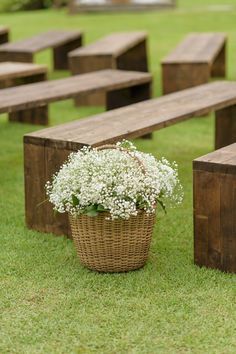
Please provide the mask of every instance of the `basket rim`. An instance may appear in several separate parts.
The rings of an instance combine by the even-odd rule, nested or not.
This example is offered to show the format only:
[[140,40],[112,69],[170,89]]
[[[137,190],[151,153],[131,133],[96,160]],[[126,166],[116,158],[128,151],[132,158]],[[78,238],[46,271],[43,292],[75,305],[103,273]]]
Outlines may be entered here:
[[[84,217],[95,218],[99,216],[106,216],[106,217],[111,215],[109,211],[103,211],[101,212],[97,212],[99,213],[95,216],[90,216],[86,214],[82,213],[83,214],[78,214],[72,215],[74,214],[68,213],[68,214],[70,218],[74,218],[76,219],[82,216]],[[119,218],[112,220],[128,220],[132,217],[137,217],[139,215],[144,213],[148,215],[152,215],[156,213],[157,208],[156,204],[154,207],[154,211],[153,213],[149,212],[149,213],[147,212],[143,209],[137,209],[138,214],[136,215],[129,215],[131,216],[127,219]]]

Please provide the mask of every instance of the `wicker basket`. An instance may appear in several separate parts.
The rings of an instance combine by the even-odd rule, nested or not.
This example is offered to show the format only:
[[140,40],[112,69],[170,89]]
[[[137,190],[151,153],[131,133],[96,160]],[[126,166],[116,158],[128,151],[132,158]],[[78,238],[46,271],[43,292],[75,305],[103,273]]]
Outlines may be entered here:
[[144,211],[140,211],[137,216],[133,216],[126,220],[119,219],[117,220],[107,220],[109,213],[101,213],[95,217],[90,217],[86,215],[82,215],[78,217],[74,217],[70,216],[70,221],[74,243],[79,257],[82,264],[91,269],[102,272],[120,272],[138,269],[145,265],[148,255],[155,219],[155,214],[148,214]]
[[[155,214],[148,214],[141,209],[136,216],[132,216],[127,220],[120,219],[116,220],[108,220],[109,214],[108,212],[99,213],[96,217],[92,217],[85,215],[81,215],[77,217],[69,216],[72,233],[72,235],[78,255],[82,264],[93,270],[104,272],[120,272],[138,269],[142,267],[147,261],[155,219]],[[137,157],[132,155],[129,150],[112,145],[105,145],[98,148],[99,150],[108,149],[118,149],[126,153],[140,165],[144,174],[146,173],[144,165]]]

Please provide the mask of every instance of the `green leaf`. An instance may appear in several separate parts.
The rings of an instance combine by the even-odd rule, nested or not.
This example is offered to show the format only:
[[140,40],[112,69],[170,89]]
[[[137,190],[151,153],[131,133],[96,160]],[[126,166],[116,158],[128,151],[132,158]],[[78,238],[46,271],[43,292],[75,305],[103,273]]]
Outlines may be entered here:
[[167,213],[166,208],[163,202],[159,199],[157,199],[157,201],[160,205],[165,213],[166,215]]
[[101,205],[95,204],[94,205],[90,205],[84,208],[83,213],[84,214],[85,214],[89,216],[94,216],[98,215],[99,212],[103,212],[107,210]]
[[97,207],[97,211],[100,212],[104,212],[107,210],[102,206],[104,205],[99,204]]
[[143,198],[140,196],[138,196],[136,205],[137,205],[139,209],[144,209],[147,203],[144,201],[143,202]]
[[76,196],[72,194],[72,202],[74,207],[77,207],[75,206],[79,205],[79,200]]
[[86,207],[85,210],[86,212],[93,211],[97,211],[97,209],[96,205],[90,205]]
[[87,211],[86,214],[87,215],[91,217],[94,217],[98,215],[98,212],[95,210],[90,210],[92,211]]

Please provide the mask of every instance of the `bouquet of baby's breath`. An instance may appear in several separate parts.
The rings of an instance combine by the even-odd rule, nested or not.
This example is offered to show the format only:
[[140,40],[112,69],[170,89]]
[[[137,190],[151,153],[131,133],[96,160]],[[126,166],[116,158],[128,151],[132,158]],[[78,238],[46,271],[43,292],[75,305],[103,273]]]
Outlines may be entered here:
[[179,182],[177,168],[175,163],[170,164],[165,158],[158,160],[150,154],[137,151],[135,146],[127,140],[116,144],[117,149],[109,149],[101,150],[89,147],[85,147],[76,153],[72,153],[69,157],[68,161],[61,168],[57,174],[53,176],[52,182],[46,183],[46,189],[50,202],[54,205],[54,209],[61,213],[67,212],[74,216],[82,214],[86,214],[90,216],[95,216],[99,213],[107,211],[112,220],[120,218],[127,219],[131,216],[136,216],[139,210],[144,210],[148,213],[154,213],[157,202],[165,209],[166,201],[179,204],[182,200],[182,188]]

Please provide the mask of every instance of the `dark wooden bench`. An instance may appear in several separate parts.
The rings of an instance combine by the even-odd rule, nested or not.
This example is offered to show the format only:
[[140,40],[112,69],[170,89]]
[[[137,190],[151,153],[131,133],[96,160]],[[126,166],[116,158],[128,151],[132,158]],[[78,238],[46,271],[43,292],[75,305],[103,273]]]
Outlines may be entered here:
[[24,84],[33,83],[46,80],[47,78],[47,70],[46,66],[29,63],[6,62],[2,62],[4,63],[0,63],[0,89]]
[[0,44],[1,44],[5,43],[9,41],[9,28],[5,26],[0,26]]
[[236,143],[215,151],[193,161],[194,195],[194,261],[196,265],[219,269],[223,271],[236,273]]
[[[148,71],[147,48],[147,32],[119,32],[117,33],[113,33],[98,40],[98,41],[77,49],[69,53],[69,63],[70,69],[73,75],[110,68],[124,70],[144,71],[144,72]],[[77,101],[78,105],[104,105],[104,95],[100,94],[101,95],[90,96]]]
[[94,93],[99,92],[106,93],[106,108],[109,110],[150,98],[151,92],[151,75],[147,73],[116,70],[101,70],[101,71],[78,75],[62,79],[35,83],[17,87],[2,89],[0,97],[0,113],[8,112],[10,121],[16,121],[26,123],[48,125],[48,105],[49,103]]
[[116,142],[124,138],[135,138],[151,132],[183,121],[195,116],[201,116],[216,110],[216,147],[227,145],[236,140],[236,82],[228,82],[223,81],[207,84],[154,99],[142,102],[91,117],[28,134],[24,138],[25,174],[26,222],[29,228],[45,232],[50,232],[60,235],[60,234],[71,235],[66,215],[54,215],[51,205],[47,201],[39,206],[39,204],[46,199],[45,184],[59,168],[72,151],[76,151],[85,145],[97,146],[103,144]]
[[39,34],[30,38],[21,40],[16,42],[7,43],[0,46],[0,61],[8,61],[25,62],[32,63],[34,54],[45,49],[52,48],[53,50],[54,70],[63,70],[68,69],[68,53],[74,49],[80,47],[82,44],[82,35],[81,31],[70,31],[57,30]]
[[165,94],[173,92],[206,83],[210,80],[211,77],[225,77],[226,72],[225,63],[226,35],[222,33],[191,33],[162,61],[162,73],[163,93]]

